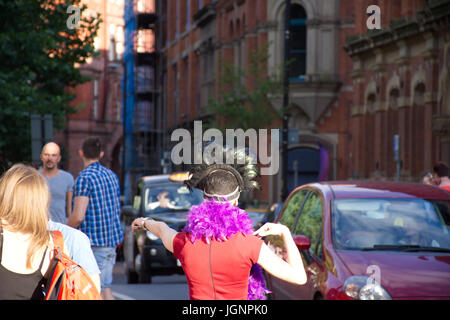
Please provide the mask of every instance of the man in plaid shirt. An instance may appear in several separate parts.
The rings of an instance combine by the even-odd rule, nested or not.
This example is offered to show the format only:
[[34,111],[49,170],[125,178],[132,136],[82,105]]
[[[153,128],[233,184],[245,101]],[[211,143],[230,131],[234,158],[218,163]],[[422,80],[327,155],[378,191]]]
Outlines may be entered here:
[[113,268],[116,260],[116,247],[123,241],[123,232],[120,225],[120,187],[118,178],[116,174],[107,168],[101,165],[99,161],[103,156],[104,152],[101,149],[101,143],[98,138],[92,137],[84,141],[82,148],[79,152],[84,164],[84,170],[81,171],[75,182],[74,191],[74,207],[71,215],[67,223],[71,227],[78,228],[89,237],[94,255],[101,272],[101,292],[104,299],[110,300],[114,299],[111,288]]

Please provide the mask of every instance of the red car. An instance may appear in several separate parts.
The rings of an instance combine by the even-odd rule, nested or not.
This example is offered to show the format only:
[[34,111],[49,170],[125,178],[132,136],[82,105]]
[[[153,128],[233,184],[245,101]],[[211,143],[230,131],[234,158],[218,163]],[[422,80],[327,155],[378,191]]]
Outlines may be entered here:
[[[364,300],[393,299],[450,299],[450,193],[436,187],[413,183],[375,182],[347,182],[328,182],[308,184],[297,188],[289,196],[275,222],[279,222],[289,227],[300,250],[307,274],[307,283],[301,286],[288,283],[267,274],[268,287],[272,292],[272,299],[360,299]],[[266,240],[279,256],[283,256],[282,240],[268,236]]]

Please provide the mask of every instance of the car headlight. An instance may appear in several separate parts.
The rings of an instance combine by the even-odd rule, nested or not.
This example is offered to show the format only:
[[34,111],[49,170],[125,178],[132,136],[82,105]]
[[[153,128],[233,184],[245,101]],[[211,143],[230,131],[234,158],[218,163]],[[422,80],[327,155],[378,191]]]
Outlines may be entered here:
[[344,284],[344,291],[346,295],[352,298],[362,300],[391,300],[391,296],[387,292],[381,285],[372,279],[366,276],[352,276],[347,279]]
[[160,239],[158,237],[149,231],[146,231],[146,234],[147,238],[153,241],[158,240],[156,239]]

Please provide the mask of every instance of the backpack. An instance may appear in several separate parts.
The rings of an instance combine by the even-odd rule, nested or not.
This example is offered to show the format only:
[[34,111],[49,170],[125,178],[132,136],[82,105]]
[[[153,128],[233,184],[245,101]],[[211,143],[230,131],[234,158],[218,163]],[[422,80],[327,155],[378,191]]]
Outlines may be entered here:
[[48,270],[46,274],[47,282],[44,289],[45,300],[102,300],[102,298],[90,276],[81,266],[76,263],[62,251],[64,244],[64,238],[60,231],[52,231],[53,240],[55,247],[54,252],[54,256],[50,263]]

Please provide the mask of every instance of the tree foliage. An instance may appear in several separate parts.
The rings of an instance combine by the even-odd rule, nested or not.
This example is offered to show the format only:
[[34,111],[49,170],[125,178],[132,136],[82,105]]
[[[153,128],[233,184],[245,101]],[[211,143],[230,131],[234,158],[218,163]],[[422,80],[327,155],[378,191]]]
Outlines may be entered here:
[[248,56],[248,67],[244,69],[232,63],[220,61],[220,68],[217,86],[219,94],[217,98],[210,99],[208,108],[208,112],[214,115],[208,126],[224,131],[225,128],[257,129],[266,128],[282,115],[282,110],[276,110],[271,102],[271,98],[281,95],[283,91],[282,81],[280,76],[275,74],[268,74],[267,70],[268,62],[268,44],[255,52],[250,52]]
[[[74,96],[68,89],[89,80],[89,78],[81,74],[76,64],[84,64],[89,57],[95,56],[94,40],[101,22],[99,14],[89,17],[87,13],[87,7],[76,0],[0,0],[0,162],[0,166],[4,167],[12,162],[29,161],[31,153],[30,134],[30,114],[49,114],[53,116],[55,126],[59,127],[63,125],[66,114],[75,112],[77,108],[69,106],[69,102],[73,100]],[[74,5],[80,9],[80,18],[75,28],[69,29],[67,23],[71,15],[67,10],[69,5]]]

